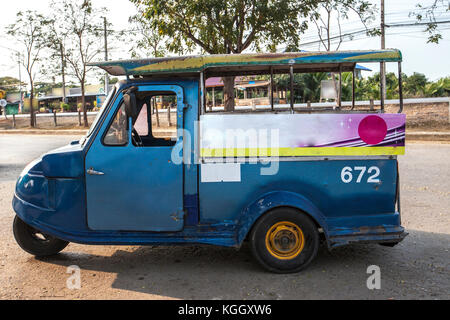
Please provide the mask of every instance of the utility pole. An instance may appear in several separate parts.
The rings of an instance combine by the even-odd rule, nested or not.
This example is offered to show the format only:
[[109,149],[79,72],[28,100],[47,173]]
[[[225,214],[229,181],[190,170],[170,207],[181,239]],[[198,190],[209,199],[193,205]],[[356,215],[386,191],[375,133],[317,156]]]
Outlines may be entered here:
[[[381,49],[385,49],[385,1],[381,0]],[[382,88],[383,88],[382,93],[382,100],[386,100],[386,65],[383,61],[380,65],[380,73]]]
[[[104,35],[105,53],[105,61],[108,61],[108,51],[107,32],[107,20],[105,16],[104,19]],[[108,74],[106,71],[105,78],[105,87],[104,91],[106,96],[108,95],[109,79]]]

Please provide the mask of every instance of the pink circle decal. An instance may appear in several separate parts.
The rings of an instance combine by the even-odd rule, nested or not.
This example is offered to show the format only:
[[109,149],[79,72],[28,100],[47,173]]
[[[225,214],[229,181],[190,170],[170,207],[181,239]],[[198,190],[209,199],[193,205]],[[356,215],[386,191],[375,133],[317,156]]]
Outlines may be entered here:
[[370,115],[365,118],[360,122],[358,130],[359,135],[364,142],[370,145],[376,145],[383,141],[387,134],[387,125],[384,119],[378,116],[374,115]]

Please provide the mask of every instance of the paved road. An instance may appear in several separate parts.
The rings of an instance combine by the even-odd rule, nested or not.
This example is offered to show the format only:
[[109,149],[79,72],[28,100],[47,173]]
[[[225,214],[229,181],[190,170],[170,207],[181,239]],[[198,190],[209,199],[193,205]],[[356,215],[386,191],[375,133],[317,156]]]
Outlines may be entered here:
[[[376,245],[354,245],[337,249],[331,252],[321,247],[318,257],[309,268],[300,274],[288,275],[277,275],[265,272],[251,258],[249,247],[245,246],[240,250],[202,246],[171,247],[107,246],[87,246],[71,244],[57,257],[39,260],[23,252],[16,244],[13,238],[11,228],[14,215],[11,204],[15,180],[24,166],[45,151],[70,142],[77,137],[0,135],[0,299],[168,299],[401,299],[450,299],[450,178],[450,144],[409,144],[406,156],[401,158],[403,210],[403,223],[410,233],[406,240],[395,248],[387,248]],[[81,269],[81,290],[70,290],[66,288],[67,266],[78,265]],[[367,268],[371,265],[378,265],[381,269],[381,290],[368,290],[366,286]]]

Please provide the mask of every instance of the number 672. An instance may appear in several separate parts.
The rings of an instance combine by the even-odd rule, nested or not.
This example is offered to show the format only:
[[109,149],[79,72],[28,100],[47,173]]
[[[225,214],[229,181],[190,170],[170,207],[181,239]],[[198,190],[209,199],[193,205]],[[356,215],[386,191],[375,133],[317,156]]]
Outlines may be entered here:
[[357,183],[361,183],[363,179],[366,172],[370,175],[368,178],[367,183],[380,183],[380,179],[378,178],[380,175],[380,170],[378,167],[374,166],[367,169],[367,167],[360,166],[352,168],[350,167],[344,167],[341,172],[341,180],[345,183],[347,184],[352,182],[354,178],[354,172],[356,177],[357,174],[356,184]]

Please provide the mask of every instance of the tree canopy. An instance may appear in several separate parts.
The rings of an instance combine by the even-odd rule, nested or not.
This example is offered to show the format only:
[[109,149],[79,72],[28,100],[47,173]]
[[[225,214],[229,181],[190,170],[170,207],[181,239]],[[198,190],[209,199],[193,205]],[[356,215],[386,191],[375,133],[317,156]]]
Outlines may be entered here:
[[[42,59],[42,54],[46,45],[44,28],[48,24],[48,20],[40,13],[28,10],[24,12],[18,11],[15,22],[7,27],[7,34],[15,38],[18,43],[20,43],[24,53],[18,55],[21,63],[25,68],[29,78],[30,88],[30,101],[33,101],[34,95],[34,84],[37,73],[35,69]],[[30,103],[30,126],[35,127],[35,121],[33,103]]]
[[416,4],[415,9],[409,15],[415,17],[418,23],[425,23],[425,32],[428,33],[428,43],[439,43],[439,41],[443,39],[442,35],[438,27],[439,21],[436,19],[440,12],[444,12],[446,13],[450,11],[450,0],[432,0],[431,4],[427,5],[420,3]]
[[[341,25],[343,21],[349,19],[349,14],[354,13],[359,19],[361,23],[365,28],[368,35],[375,35],[377,32],[368,28],[369,23],[375,20],[375,14],[377,11],[376,5],[364,0],[323,0],[325,1],[320,1],[316,9],[312,11],[310,18],[311,22],[316,26],[320,42],[326,51],[339,50],[340,46],[344,40],[343,37]],[[337,40],[336,48],[332,48],[332,40]],[[337,30],[337,36],[333,37],[332,32]]]
[[133,16],[129,18],[129,22],[133,27],[132,31],[129,31],[125,33],[121,33],[121,37],[125,36],[129,37],[130,32],[135,39],[132,44],[130,51],[132,58],[158,57],[162,57],[166,55],[165,44],[167,38],[161,35],[158,30],[155,30],[142,15],[138,14]]
[[[275,52],[280,44],[288,48],[299,48],[301,36],[308,26],[308,22],[313,18],[319,19],[319,9],[324,8],[338,12],[339,19],[347,19],[349,10],[355,12],[364,23],[371,19],[373,8],[367,1],[361,0],[228,0],[129,0],[137,6],[140,22],[147,22],[149,27],[157,32],[159,36],[167,37],[166,46],[169,51],[180,54],[198,50],[202,53],[213,54],[238,54],[246,50]],[[225,108],[231,111],[234,107],[234,77],[223,77]]]
[[20,84],[24,87],[26,86],[26,83],[22,82],[23,83],[20,83],[19,79],[12,77],[7,76],[5,77],[0,77],[0,89],[4,90],[8,92],[18,92]]
[[167,46],[170,51],[182,54],[185,50],[192,51],[199,47],[204,53],[213,54],[240,53],[249,48],[256,50],[266,49],[273,50],[276,45],[288,42],[298,44],[300,34],[307,26],[306,22],[299,22],[301,18],[306,18],[317,4],[318,0],[231,0],[227,1],[217,0],[129,0],[137,6],[139,12],[154,29],[158,30],[160,34],[168,36]]
[[50,37],[58,41],[64,41],[59,39],[66,39],[67,44],[65,48],[64,57],[67,63],[72,76],[78,79],[81,86],[84,126],[88,128],[87,108],[85,102],[85,88],[88,72],[94,68],[86,65],[96,60],[103,49],[99,40],[103,34],[104,29],[102,16],[107,13],[106,9],[99,10],[93,6],[91,0],[54,0],[52,5],[59,20],[57,25],[53,24],[53,27],[50,32]]

